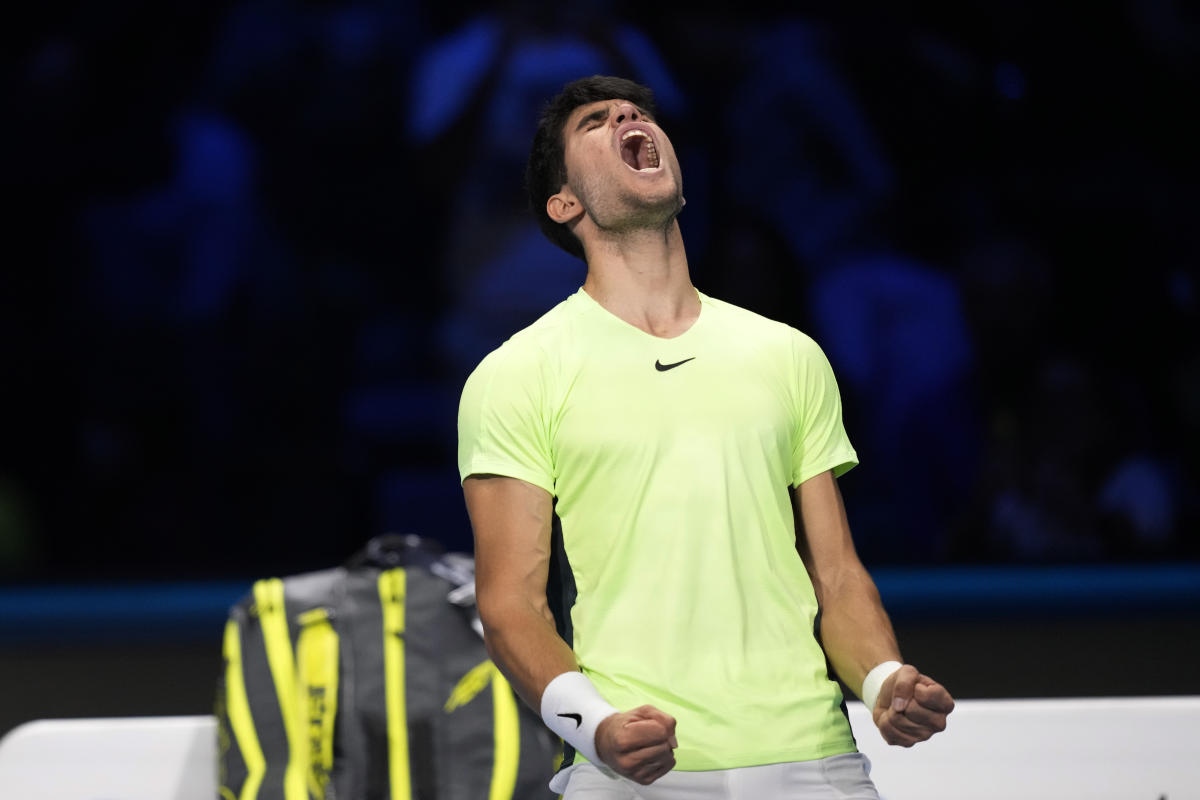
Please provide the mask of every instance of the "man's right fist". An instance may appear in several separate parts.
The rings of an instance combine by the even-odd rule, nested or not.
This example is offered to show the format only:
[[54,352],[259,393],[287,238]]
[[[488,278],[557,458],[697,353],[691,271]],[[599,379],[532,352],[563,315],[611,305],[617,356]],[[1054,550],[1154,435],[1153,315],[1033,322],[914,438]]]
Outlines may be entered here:
[[673,751],[678,745],[675,735],[676,719],[649,704],[629,711],[613,714],[601,721],[595,735],[595,749],[605,764],[619,774],[643,785],[650,784],[671,770],[675,764]]

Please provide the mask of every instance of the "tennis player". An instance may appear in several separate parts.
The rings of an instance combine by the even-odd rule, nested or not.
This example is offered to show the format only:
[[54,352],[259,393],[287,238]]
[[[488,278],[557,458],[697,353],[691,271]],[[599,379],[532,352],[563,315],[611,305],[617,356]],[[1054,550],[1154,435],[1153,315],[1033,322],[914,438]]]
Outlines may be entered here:
[[834,672],[864,700],[886,742],[907,747],[943,730],[954,703],[946,688],[904,661],[874,584],[856,554],[836,479],[858,462],[842,424],[839,391],[824,352],[804,333],[705,295],[692,285],[677,217],[684,205],[680,166],[669,138],[656,122],[651,91],[625,79],[595,76],[570,83],[548,104],[535,135],[526,175],[532,208],[550,239],[588,264],[583,287],[482,360],[463,388],[459,414],[459,466],[475,538],[478,602],[490,654],[521,696],[565,742],[565,758],[550,787],[569,800],[612,798],[877,798],[866,759],[857,751]]

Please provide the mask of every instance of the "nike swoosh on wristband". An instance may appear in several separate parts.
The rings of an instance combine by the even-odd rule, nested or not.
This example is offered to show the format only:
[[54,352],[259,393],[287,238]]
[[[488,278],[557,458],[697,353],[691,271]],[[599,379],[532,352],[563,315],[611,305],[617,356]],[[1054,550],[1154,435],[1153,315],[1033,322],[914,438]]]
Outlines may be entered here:
[[660,361],[656,360],[655,365],[656,370],[663,372],[674,368],[694,359],[696,357],[692,357],[670,364],[662,364]]
[[580,714],[576,713],[558,713],[557,716],[574,720],[578,729],[582,723],[582,718]]

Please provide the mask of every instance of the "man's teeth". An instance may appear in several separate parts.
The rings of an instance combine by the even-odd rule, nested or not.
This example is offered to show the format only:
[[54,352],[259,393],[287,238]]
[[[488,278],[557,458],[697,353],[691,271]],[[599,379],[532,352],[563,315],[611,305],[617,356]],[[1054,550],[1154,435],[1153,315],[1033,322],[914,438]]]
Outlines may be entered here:
[[648,134],[640,130],[634,129],[626,132],[621,138],[622,145],[634,137],[640,137],[645,140],[642,145],[643,150],[645,157],[646,166],[639,168],[639,171],[647,169],[656,169],[659,165],[660,161],[658,152],[653,140]]

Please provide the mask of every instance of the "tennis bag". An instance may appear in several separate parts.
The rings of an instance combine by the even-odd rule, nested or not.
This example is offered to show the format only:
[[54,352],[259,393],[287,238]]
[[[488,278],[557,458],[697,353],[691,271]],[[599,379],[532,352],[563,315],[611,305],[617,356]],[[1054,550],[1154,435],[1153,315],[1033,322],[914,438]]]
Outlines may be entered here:
[[547,785],[561,755],[561,744],[520,701],[486,654],[474,602],[473,561],[468,555],[439,553],[435,544],[415,536],[385,536],[374,539],[343,567],[286,577],[260,580],[231,610],[224,633],[224,667],[216,697],[220,797],[224,800],[493,800],[554,798]]

